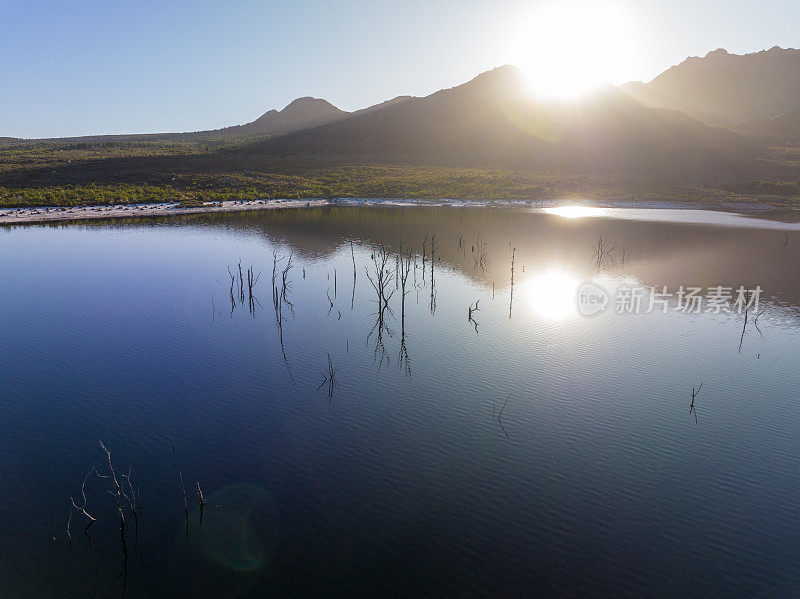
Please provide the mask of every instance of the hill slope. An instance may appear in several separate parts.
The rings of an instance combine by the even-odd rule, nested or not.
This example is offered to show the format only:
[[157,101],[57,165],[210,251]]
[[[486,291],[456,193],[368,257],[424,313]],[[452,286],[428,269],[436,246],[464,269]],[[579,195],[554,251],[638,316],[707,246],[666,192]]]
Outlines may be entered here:
[[270,110],[251,123],[219,130],[219,133],[249,135],[270,135],[283,133],[320,125],[335,121],[345,117],[350,114],[339,109],[324,99],[302,97],[295,100],[281,110]]
[[752,119],[738,124],[735,128],[745,133],[755,135],[764,135],[780,137],[800,137],[800,109],[796,109],[782,114],[772,118],[760,119]]
[[728,125],[754,119],[771,118],[795,109],[800,109],[800,50],[774,47],[769,50],[743,55],[730,54],[724,48],[710,52],[704,57],[691,57],[672,67],[648,83],[634,82],[624,84],[621,89],[646,106],[676,109],[709,124]]
[[507,65],[481,75],[460,86],[311,129],[291,133],[244,146],[241,151],[269,156],[274,160],[345,164],[383,163],[404,164],[428,164],[585,172],[615,171],[637,176],[655,172],[670,176],[741,173],[741,169],[753,171],[756,165],[750,161],[758,148],[732,133],[705,125],[678,112],[645,107],[610,85],[579,101],[549,104],[532,98],[520,70]]

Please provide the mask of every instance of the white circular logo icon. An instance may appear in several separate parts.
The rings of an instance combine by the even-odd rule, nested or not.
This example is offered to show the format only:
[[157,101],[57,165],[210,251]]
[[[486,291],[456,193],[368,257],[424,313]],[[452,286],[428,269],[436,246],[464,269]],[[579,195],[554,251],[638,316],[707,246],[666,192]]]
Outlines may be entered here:
[[609,296],[603,288],[592,282],[584,282],[578,289],[576,299],[577,309],[580,314],[584,316],[591,316],[604,311],[609,306]]

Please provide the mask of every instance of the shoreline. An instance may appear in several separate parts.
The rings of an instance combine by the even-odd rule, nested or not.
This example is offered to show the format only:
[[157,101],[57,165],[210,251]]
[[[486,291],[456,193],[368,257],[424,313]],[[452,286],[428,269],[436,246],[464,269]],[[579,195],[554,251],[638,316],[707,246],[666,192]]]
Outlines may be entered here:
[[114,218],[181,215],[186,214],[218,213],[286,208],[329,206],[330,200],[263,200],[208,202],[202,206],[182,207],[177,203],[106,205],[67,207],[14,208],[0,210],[0,225],[75,221]]
[[176,202],[161,203],[114,205],[97,205],[66,207],[37,207],[0,209],[0,225],[29,224],[78,221],[113,218],[148,217],[211,213],[226,213],[244,211],[327,206],[371,206],[402,207],[417,206],[440,207],[511,207],[515,206],[542,209],[570,205],[597,208],[702,210],[751,215],[786,212],[780,208],[763,202],[704,202],[611,200],[601,201],[571,201],[567,198],[556,200],[496,200],[420,199],[338,198],[334,200],[317,199],[301,200],[278,199],[262,200],[236,200],[217,202],[208,202],[201,206],[182,207]]

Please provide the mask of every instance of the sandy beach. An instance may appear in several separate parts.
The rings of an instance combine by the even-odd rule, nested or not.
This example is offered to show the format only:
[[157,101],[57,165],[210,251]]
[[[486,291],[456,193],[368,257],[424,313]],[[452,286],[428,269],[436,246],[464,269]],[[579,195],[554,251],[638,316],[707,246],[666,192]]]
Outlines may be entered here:
[[67,207],[41,207],[6,209],[0,211],[0,225],[30,223],[96,219],[171,215],[272,209],[306,207],[317,207],[330,204],[329,200],[256,200],[252,201],[238,201],[208,202],[202,206],[185,208],[176,203]]

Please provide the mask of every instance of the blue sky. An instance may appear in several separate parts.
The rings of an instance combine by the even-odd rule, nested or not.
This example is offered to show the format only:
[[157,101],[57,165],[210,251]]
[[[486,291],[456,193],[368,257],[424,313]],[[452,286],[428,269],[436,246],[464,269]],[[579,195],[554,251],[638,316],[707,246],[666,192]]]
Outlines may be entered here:
[[[73,1],[0,0],[0,136],[39,137],[131,132],[183,131],[213,128],[250,121],[271,108],[280,108],[298,96],[324,97],[346,111],[362,107],[402,94],[422,95],[466,81],[482,71],[521,59],[509,40],[521,34],[520,27],[542,2],[511,0],[416,1],[394,2],[341,0],[337,3],[306,0],[279,2],[247,0],[205,1]],[[779,46],[800,47],[800,4],[794,0],[750,1],[618,0],[634,25],[636,62],[616,78],[647,80],[688,55],[701,55],[720,46],[738,54]]]

